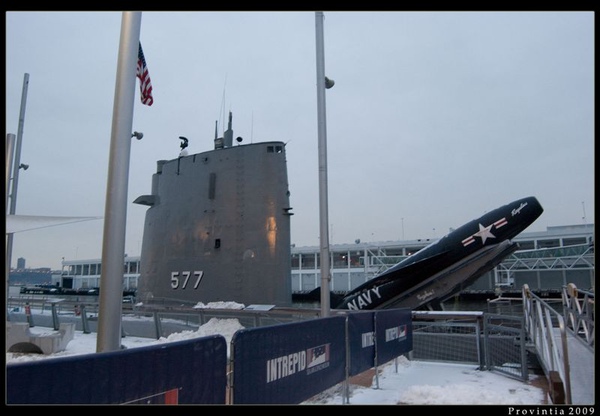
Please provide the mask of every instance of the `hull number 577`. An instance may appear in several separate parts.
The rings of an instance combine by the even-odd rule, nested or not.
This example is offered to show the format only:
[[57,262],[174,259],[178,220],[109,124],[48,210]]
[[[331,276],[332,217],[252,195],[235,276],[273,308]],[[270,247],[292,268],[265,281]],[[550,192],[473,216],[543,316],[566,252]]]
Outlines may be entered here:
[[197,289],[204,274],[204,271],[193,271],[195,272],[187,271],[183,271],[181,272],[175,271],[171,273],[171,286],[173,290],[180,289],[186,289],[187,285],[193,283],[193,289]]

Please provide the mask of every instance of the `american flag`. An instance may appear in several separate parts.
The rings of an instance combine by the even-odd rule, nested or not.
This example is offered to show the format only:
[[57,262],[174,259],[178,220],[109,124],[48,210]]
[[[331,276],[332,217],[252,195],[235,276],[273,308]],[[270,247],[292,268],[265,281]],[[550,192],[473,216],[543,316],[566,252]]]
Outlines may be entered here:
[[141,41],[139,44],[136,76],[140,79],[140,90],[141,94],[140,98],[142,103],[149,106],[153,105],[152,88],[151,81],[142,48]]

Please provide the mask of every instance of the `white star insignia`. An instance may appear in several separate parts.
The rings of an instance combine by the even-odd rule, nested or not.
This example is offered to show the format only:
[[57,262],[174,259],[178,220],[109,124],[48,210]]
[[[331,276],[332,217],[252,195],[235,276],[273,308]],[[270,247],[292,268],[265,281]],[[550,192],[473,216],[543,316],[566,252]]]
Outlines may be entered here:
[[479,237],[482,239],[482,244],[485,244],[487,238],[496,238],[490,231],[493,226],[493,224],[488,225],[490,226],[485,227],[481,224],[479,224],[479,231],[473,235]]

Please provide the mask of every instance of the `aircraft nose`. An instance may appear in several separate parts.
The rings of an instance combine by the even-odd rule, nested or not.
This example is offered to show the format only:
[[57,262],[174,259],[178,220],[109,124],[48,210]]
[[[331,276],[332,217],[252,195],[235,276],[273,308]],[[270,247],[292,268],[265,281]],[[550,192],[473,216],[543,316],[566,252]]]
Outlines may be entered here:
[[543,208],[539,202],[537,198],[532,196],[525,199],[527,203],[529,210],[534,217],[535,218],[539,217],[543,212]]

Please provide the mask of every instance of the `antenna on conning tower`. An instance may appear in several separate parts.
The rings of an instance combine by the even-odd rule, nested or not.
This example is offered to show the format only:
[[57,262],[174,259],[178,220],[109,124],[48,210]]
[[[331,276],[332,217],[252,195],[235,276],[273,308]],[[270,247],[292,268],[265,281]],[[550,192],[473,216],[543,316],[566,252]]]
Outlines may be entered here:
[[233,112],[229,111],[228,126],[227,130],[224,132],[223,141],[224,147],[231,147],[233,142],[232,118],[232,113]]
[[[219,138],[218,135],[218,122],[216,122],[215,127],[215,137],[214,141],[215,145],[215,149],[221,149],[227,147],[231,147],[233,143],[232,115],[232,111],[229,111],[228,126],[227,130],[224,133],[223,137]],[[242,140],[237,140],[239,144]]]
[[225,103],[225,95],[227,78],[227,74],[226,74],[224,83],[223,90],[221,106],[219,113],[219,120],[223,120],[223,125],[226,123],[224,123]]

